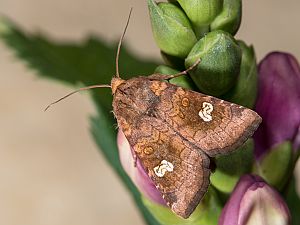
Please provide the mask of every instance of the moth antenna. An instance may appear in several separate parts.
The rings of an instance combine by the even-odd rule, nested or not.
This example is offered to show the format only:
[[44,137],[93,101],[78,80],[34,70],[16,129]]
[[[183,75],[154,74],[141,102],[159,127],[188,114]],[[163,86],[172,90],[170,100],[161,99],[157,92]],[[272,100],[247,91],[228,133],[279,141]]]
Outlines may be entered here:
[[118,44],[116,59],[116,77],[118,78],[120,77],[119,72],[119,58],[121,46],[122,42],[126,32],[127,28],[129,24],[130,19],[133,8],[131,8],[129,14],[124,30]]
[[103,87],[111,88],[111,86],[109,85],[105,85],[105,84],[103,85],[94,85],[81,88],[78,89],[64,96],[48,105],[44,110],[45,111],[46,111],[53,105],[63,100],[76,93],[87,90],[91,89],[100,88],[105,88]]
[[194,69],[201,61],[201,59],[197,59],[190,67],[183,71],[176,74],[170,75],[170,78],[167,79],[175,78],[180,76],[185,75],[190,71]]
[[187,75],[189,71],[193,70],[201,61],[201,59],[199,59],[195,61],[193,65],[190,66],[190,67],[183,71],[176,74],[172,74],[168,75],[169,74],[163,74],[159,73],[157,74],[153,74],[147,77],[152,80],[170,80],[170,79],[178,77],[183,75]]

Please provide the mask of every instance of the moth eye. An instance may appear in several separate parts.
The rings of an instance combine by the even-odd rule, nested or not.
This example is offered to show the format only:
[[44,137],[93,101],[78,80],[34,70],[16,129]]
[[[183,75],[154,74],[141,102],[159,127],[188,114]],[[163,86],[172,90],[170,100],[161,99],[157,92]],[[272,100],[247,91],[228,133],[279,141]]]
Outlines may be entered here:
[[190,102],[189,104],[189,99],[185,97],[184,97],[181,102],[184,107],[185,107],[189,106]]
[[152,147],[145,147],[143,151],[144,151],[144,153],[148,155],[152,154],[154,150],[153,149]]

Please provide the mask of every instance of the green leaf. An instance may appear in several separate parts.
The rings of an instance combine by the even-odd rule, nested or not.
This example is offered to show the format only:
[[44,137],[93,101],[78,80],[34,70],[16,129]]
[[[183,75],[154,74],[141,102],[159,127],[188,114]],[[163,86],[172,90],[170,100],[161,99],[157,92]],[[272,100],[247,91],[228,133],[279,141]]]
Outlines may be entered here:
[[[85,86],[93,84],[109,84],[112,77],[115,72],[115,67],[116,43],[110,44],[105,43],[100,39],[91,37],[82,43],[58,43],[51,40],[42,35],[31,34],[27,34],[7,19],[0,19],[0,39],[15,51],[17,56],[21,59],[25,61],[28,66],[37,71],[40,76],[57,80],[70,85],[76,85],[80,84]],[[150,225],[160,225],[144,205],[139,192],[124,171],[120,163],[116,143],[116,131],[115,127],[116,123],[111,112],[112,108],[112,97],[111,90],[107,89],[102,89],[93,92],[92,96],[97,109],[97,115],[91,118],[91,132],[102,153],[109,163],[120,177],[132,195],[147,224]],[[154,71],[156,64],[148,60],[143,60],[138,58],[127,51],[126,48],[122,48],[120,59],[120,71],[122,71],[121,77],[125,79],[133,76],[145,74],[150,74]]]
[[[109,44],[98,38],[94,37],[90,37],[81,43],[58,43],[51,40],[40,34],[27,34],[7,19],[0,19],[0,39],[15,51],[18,57],[24,60],[28,66],[35,70],[43,77],[60,80],[72,85],[82,83],[86,85],[95,84],[109,84],[115,72],[115,60],[117,43]],[[129,78],[133,76],[145,74],[148,75],[154,71],[156,64],[148,60],[139,59],[130,53],[123,47],[121,51],[120,60],[120,69],[122,78]]]

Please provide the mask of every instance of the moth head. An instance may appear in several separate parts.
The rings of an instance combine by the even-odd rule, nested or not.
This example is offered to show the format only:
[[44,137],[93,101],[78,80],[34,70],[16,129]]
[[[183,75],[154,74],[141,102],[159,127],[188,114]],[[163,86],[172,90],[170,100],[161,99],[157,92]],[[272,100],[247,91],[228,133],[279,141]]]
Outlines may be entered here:
[[112,94],[114,95],[117,89],[121,84],[125,82],[126,81],[118,77],[114,77],[113,79],[112,77],[111,84]]

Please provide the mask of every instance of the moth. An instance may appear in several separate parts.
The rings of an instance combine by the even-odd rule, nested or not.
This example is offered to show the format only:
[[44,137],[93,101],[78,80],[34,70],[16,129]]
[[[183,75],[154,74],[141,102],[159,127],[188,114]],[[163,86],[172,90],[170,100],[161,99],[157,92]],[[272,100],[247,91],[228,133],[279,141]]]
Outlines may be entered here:
[[147,77],[142,76],[124,80],[119,76],[118,61],[121,45],[130,17],[130,12],[126,26],[119,42],[116,59],[116,75],[112,78],[111,85],[97,85],[79,89],[52,103],[46,108],[79,91],[95,88],[111,87],[113,98],[113,112],[116,118],[118,127],[122,130],[138,158],[161,194],[165,201],[172,211],[183,218],[188,218],[195,209],[207,191],[210,183],[210,158],[230,153],[243,144],[254,132],[261,122],[261,117],[255,112],[244,107],[210,96],[193,91],[165,82],[174,77],[185,75],[200,63],[200,59],[185,71],[174,75],[153,74]]

